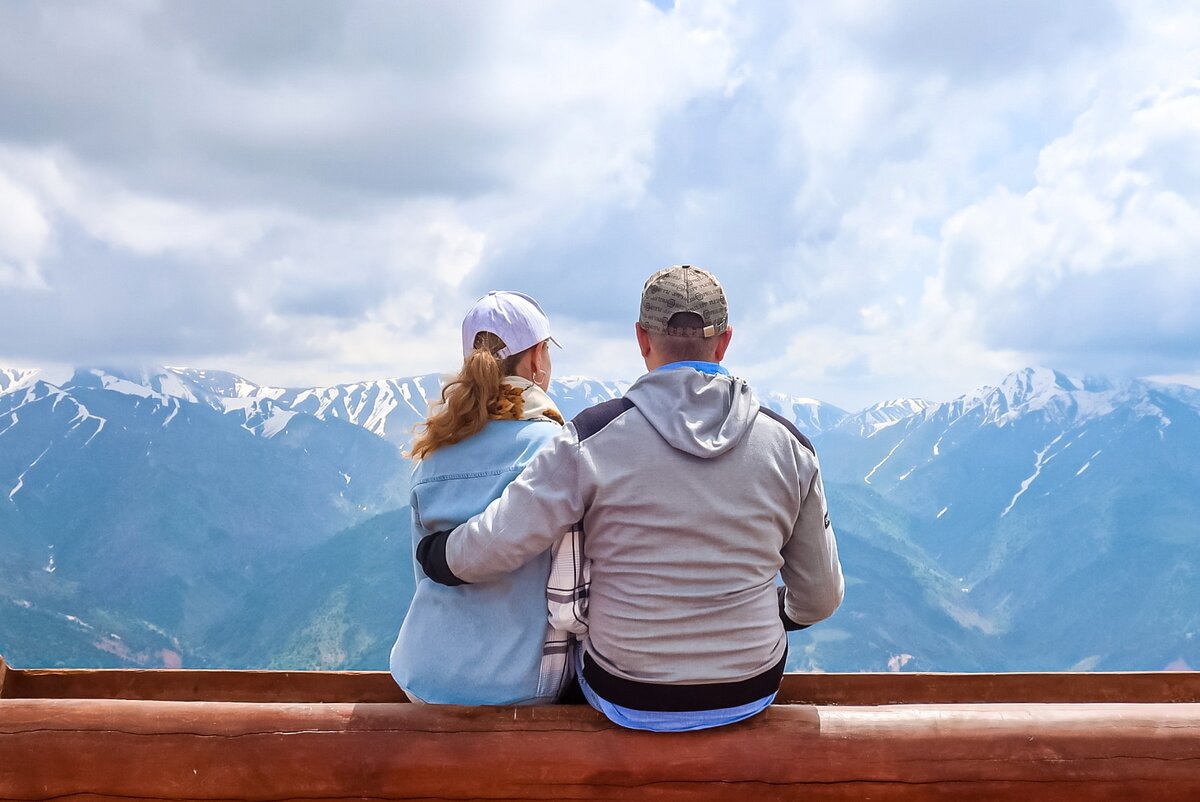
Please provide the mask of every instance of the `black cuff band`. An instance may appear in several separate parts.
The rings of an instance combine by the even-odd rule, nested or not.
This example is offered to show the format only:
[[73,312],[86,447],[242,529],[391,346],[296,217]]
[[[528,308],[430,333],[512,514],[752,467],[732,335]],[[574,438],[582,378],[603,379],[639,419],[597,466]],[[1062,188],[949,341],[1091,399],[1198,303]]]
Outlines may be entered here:
[[783,585],[777,587],[779,610],[779,615],[784,627],[785,631],[789,632],[802,630],[807,628],[812,625],[806,624],[800,624],[791,619],[786,613],[785,608],[785,595],[786,589]]
[[449,586],[455,586],[469,584],[459,578],[449,569],[446,556],[446,547],[450,532],[438,532],[425,537],[417,544],[416,557],[426,575],[435,582]]

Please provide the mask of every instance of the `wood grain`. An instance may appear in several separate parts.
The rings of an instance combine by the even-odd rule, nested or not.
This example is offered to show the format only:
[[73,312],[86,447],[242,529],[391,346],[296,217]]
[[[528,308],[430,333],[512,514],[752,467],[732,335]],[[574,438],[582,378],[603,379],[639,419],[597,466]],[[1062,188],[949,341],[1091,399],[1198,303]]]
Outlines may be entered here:
[[588,707],[468,708],[397,704],[269,704],[86,700],[0,700],[0,798],[21,800],[92,799],[699,799],[936,799],[940,798],[1097,800],[1102,799],[1192,800],[1200,797],[1200,704],[1008,704],[845,706],[778,705],[743,724],[700,733],[655,734],[618,730]]
[[99,669],[95,670],[70,669],[11,669],[6,698],[114,699],[171,701],[273,702],[325,702],[402,703],[408,700],[387,672],[264,671]]
[[0,659],[0,797],[7,799],[247,799],[739,799],[937,799],[1188,800],[1200,798],[1200,674],[1183,672],[1084,674],[795,674],[786,676],[776,705],[748,722],[714,731],[672,735],[620,731],[588,707],[474,708],[410,705],[385,672],[331,672],[13,669]]
[[[1048,702],[1069,703],[1127,702],[1131,703],[1200,702],[1200,672],[1133,672],[1117,673],[904,674],[900,673],[825,674],[785,674],[777,702],[823,705],[857,705]],[[132,670],[51,670],[10,668],[3,692],[6,698],[115,699],[175,701],[404,703],[407,699],[387,672]]]
[[787,703],[807,703],[823,705],[948,704],[965,703],[1079,703],[1122,702],[1131,703],[1200,702],[1200,672],[1134,672],[1062,673],[1014,673],[984,674],[920,673],[786,674],[776,700]]

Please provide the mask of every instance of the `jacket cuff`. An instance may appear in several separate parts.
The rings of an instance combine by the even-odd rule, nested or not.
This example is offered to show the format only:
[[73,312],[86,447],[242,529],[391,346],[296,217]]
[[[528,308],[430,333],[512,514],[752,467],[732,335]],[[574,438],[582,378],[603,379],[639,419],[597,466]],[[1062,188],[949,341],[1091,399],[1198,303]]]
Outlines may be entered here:
[[426,536],[417,544],[416,557],[426,575],[432,580],[440,584],[451,586],[469,584],[455,575],[448,566],[446,554],[446,548],[450,532],[438,532]]
[[[786,588],[778,585],[777,590],[779,610],[779,615],[784,627],[785,631],[789,632],[802,630],[807,628],[812,625],[797,623],[788,616],[785,610],[785,598]],[[443,547],[443,560],[444,558],[444,545]]]

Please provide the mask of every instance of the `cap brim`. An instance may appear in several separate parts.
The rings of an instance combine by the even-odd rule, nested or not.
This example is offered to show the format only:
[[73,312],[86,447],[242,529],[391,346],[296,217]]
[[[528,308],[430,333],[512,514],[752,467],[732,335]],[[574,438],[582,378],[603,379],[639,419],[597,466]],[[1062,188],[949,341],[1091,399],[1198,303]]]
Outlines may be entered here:
[[551,336],[547,338],[548,340],[561,349],[563,349],[561,345],[556,339]]

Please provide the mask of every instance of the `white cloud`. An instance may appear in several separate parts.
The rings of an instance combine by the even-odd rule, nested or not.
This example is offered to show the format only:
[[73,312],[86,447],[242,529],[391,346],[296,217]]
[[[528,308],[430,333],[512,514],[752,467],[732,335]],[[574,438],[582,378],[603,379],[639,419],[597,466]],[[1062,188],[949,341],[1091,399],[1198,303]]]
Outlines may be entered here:
[[[76,361],[141,359],[253,361],[280,375],[308,369],[315,377],[377,370],[384,363],[426,370],[421,354],[446,351],[431,338],[475,298],[470,280],[487,256],[503,252],[546,227],[548,216],[566,222],[600,206],[637,204],[649,176],[659,124],[698,94],[726,90],[731,50],[722,29],[730,17],[722,4],[689,5],[668,16],[641,2],[569,7],[548,3],[493,4],[471,13],[365,2],[334,7],[285,4],[239,16],[238,27],[220,23],[235,7],[215,3],[204,13],[159,3],[131,3],[99,16],[86,8],[7,7],[0,16],[0,162],[19,177],[3,187],[12,230],[4,233],[4,263],[46,278],[48,295],[33,307],[28,296],[0,299],[11,354],[24,359]],[[47,259],[46,243],[56,237],[71,243],[71,251]],[[70,46],[85,28],[94,31],[81,46]],[[69,323],[39,335],[52,319]]]
[[1192,311],[1200,306],[1200,274],[1195,265],[1200,252],[1200,82],[1189,78],[1165,87],[1154,87],[1134,97],[1102,98],[1079,117],[1072,131],[1042,149],[1034,188],[1019,194],[1001,188],[949,219],[943,231],[940,282],[945,297],[974,311],[983,342],[1058,357],[1095,350],[1141,363],[1143,370],[1178,371],[1196,363],[1200,324]]
[[[774,69],[766,88],[794,135],[777,140],[797,166],[796,246],[774,294],[798,308],[789,324],[755,326],[752,338],[774,343],[785,332],[788,357],[781,361],[762,354],[755,371],[791,382],[790,389],[812,395],[821,386],[853,405],[885,394],[938,393],[988,380],[986,373],[1046,360],[1071,369],[1136,373],[1152,362],[1174,370],[1200,363],[1200,343],[1184,310],[1195,305],[1197,241],[1192,209],[1200,178],[1193,170],[1191,112],[1175,86],[1170,103],[1151,102],[1131,121],[1135,105],[1199,73],[1186,32],[1200,33],[1196,15],[1127,4],[1117,10],[1068,3],[1026,14],[1006,10],[1000,29],[1029,40],[1009,43],[1022,57],[967,43],[1000,35],[984,27],[997,8],[980,9],[969,3],[946,15],[944,4],[916,4],[897,14],[885,4],[809,7],[781,47],[757,49]],[[1105,158],[1128,163],[1140,184],[1105,188],[1086,173],[1111,173]],[[1160,129],[1153,142],[1123,143],[1124,129],[1139,141],[1150,124]],[[1110,283],[1115,268],[1141,271],[1122,282]],[[1143,162],[1152,151],[1171,170],[1154,170]],[[1130,205],[1113,213],[1114,198]],[[927,37],[947,37],[930,48]]]
[[486,288],[523,289],[541,298],[570,345],[555,363],[559,371],[628,377],[640,368],[629,335],[642,279],[664,264],[690,260],[719,272],[734,303],[734,366],[767,386],[853,406],[887,395],[947,396],[1033,361],[1078,370],[1196,374],[1200,351],[1195,315],[1200,226],[1196,39],[1200,12],[1170,4],[860,2],[768,6],[682,0],[667,14],[640,0],[598,4],[501,2],[479,5],[289,2],[175,4],[137,1],[104,7],[13,3],[0,6],[0,324],[7,357],[27,363],[145,359],[236,367],[268,382],[307,382],[453,368],[458,316]]
[[0,164],[0,286],[13,285],[39,287],[41,283],[38,262],[49,243],[52,229],[36,197],[5,175]]

